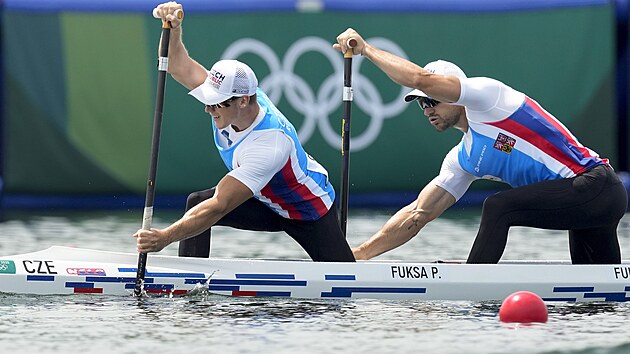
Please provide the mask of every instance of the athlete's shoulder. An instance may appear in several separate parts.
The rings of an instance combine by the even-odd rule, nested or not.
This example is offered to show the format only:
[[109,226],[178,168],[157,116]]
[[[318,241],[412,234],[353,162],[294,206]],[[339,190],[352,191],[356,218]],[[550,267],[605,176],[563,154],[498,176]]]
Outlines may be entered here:
[[525,95],[502,82],[495,79],[483,77],[475,77],[460,81],[462,82],[460,99],[455,103],[466,107],[469,121],[478,122],[489,120],[504,119],[520,107],[524,101]]

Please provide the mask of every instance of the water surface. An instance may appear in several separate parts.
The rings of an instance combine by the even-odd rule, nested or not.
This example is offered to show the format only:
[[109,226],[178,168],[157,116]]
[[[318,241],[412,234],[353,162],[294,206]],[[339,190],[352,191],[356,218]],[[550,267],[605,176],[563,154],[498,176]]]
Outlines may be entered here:
[[[499,302],[357,300],[297,300],[273,298],[235,298],[204,294],[171,298],[143,298],[84,295],[46,296],[0,294],[0,353],[163,353],[176,351],[190,353],[322,353],[337,352],[360,353],[530,353],[614,354],[630,353],[630,304],[549,304],[549,322],[528,326],[505,325],[498,320]],[[57,245],[134,253],[135,245],[131,235],[141,224],[141,210],[122,211],[46,212],[6,212],[0,226],[0,255],[30,252]],[[402,247],[377,258],[431,261],[439,259],[465,259],[474,238],[479,219],[479,210],[456,210],[429,224],[418,236]],[[224,257],[305,258],[306,254],[287,236],[281,233],[255,233],[217,227],[214,233],[212,254]],[[567,232],[513,228],[503,259],[569,259]],[[368,238],[388,219],[392,210],[350,212],[347,238],[353,247]],[[630,216],[626,215],[618,231],[625,260],[630,256]],[[179,218],[179,211],[156,212],[154,226],[162,227]],[[163,254],[176,255],[176,245],[164,249]]]

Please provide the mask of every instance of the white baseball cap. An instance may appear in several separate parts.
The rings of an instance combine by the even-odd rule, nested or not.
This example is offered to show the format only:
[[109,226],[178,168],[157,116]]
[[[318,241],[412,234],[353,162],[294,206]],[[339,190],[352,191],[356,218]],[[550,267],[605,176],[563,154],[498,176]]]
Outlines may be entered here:
[[248,65],[236,60],[220,60],[214,64],[208,73],[208,76],[204,83],[188,93],[206,105],[213,105],[223,102],[232,97],[250,96],[256,93],[258,81],[253,71]]
[[[455,64],[444,60],[436,60],[425,65],[424,69],[432,73],[436,74],[445,75],[449,75],[457,77],[460,79],[465,79],[466,77],[465,73]],[[431,97],[422,91],[417,89],[414,89],[405,95],[404,99],[406,102],[410,102],[420,97]]]

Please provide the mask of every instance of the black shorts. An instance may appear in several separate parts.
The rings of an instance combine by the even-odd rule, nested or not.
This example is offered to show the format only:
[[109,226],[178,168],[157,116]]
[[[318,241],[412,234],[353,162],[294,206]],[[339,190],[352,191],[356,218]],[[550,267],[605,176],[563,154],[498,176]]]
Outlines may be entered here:
[[541,182],[500,192],[487,198],[483,206],[480,228],[468,258],[468,263],[497,263],[503,254],[507,241],[509,226],[521,226],[559,230],[569,230],[569,246],[573,264],[620,264],[621,258],[617,235],[617,227],[628,206],[628,199],[626,189],[612,168],[607,165],[599,165],[575,177]]
[[[251,198],[245,202],[219,220],[215,225],[227,226],[245,230],[274,232],[283,231],[293,238],[307,253],[315,261],[332,261],[351,262],[355,261],[353,254],[342,232],[337,215],[337,209],[334,203],[331,209],[320,219],[313,221],[307,221],[288,219],[284,218],[273,211],[263,203],[254,198]],[[197,236],[179,242],[179,256],[196,257],[209,257],[210,247],[211,229]],[[187,199],[186,210],[213,196],[215,188],[193,193]]]

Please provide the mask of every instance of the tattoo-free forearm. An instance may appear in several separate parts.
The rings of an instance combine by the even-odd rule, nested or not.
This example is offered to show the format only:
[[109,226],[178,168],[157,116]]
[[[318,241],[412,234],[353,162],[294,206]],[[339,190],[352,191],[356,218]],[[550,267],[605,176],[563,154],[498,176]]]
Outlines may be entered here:
[[445,102],[454,102],[458,100],[460,95],[460,87],[459,80],[453,77],[433,74],[416,64],[410,61],[378,48],[372,46],[366,43],[363,54],[388,76],[393,81],[406,87],[420,89],[432,97]]
[[226,214],[212,204],[217,204],[216,200],[210,199],[197,205],[189,210],[177,221],[164,230],[168,237],[170,243],[177,242],[202,233],[213,225]]

